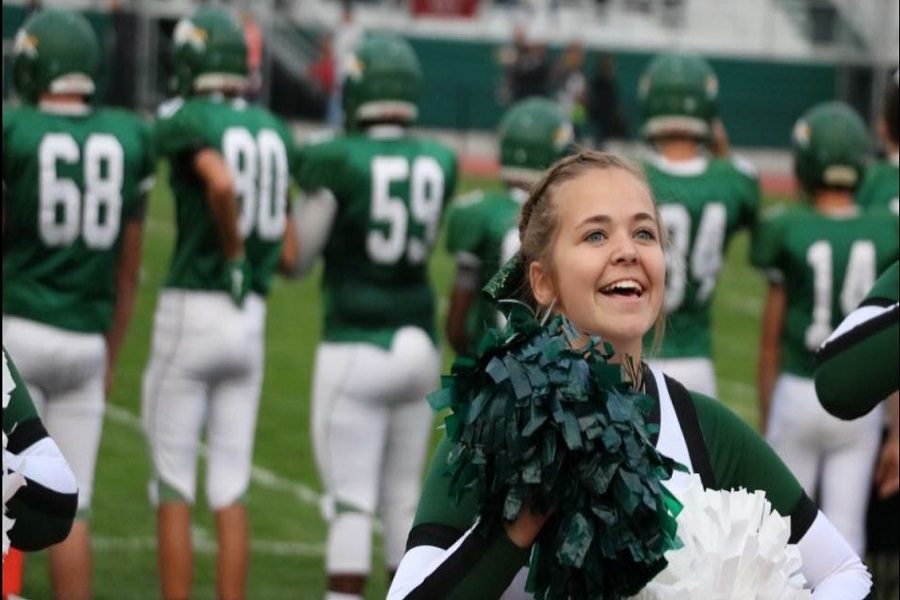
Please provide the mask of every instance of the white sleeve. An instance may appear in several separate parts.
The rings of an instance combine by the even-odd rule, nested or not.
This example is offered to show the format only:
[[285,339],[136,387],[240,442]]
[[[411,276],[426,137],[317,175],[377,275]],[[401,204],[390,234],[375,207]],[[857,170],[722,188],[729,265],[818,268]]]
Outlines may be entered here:
[[813,591],[812,597],[816,600],[849,600],[862,599],[866,597],[872,585],[871,576],[864,564],[826,516],[819,510],[813,523],[797,544],[803,561],[802,572]]
[[422,545],[411,548],[404,555],[390,586],[386,600],[402,600],[422,584],[426,578],[439,568],[442,564],[456,552],[467,537],[471,535],[475,528],[475,524],[450,547],[446,550],[436,546]]
[[292,212],[297,233],[298,243],[297,266],[289,276],[300,277],[308,273],[321,253],[329,237],[337,211],[337,201],[330,190],[323,188],[315,192],[304,194],[301,200],[296,203]]
[[21,474],[28,480],[41,485],[51,493],[68,494],[75,494],[78,490],[74,475],[69,465],[56,444],[50,437],[44,437],[33,444],[18,454],[13,454],[4,448],[3,455],[3,465],[5,470],[11,470]]

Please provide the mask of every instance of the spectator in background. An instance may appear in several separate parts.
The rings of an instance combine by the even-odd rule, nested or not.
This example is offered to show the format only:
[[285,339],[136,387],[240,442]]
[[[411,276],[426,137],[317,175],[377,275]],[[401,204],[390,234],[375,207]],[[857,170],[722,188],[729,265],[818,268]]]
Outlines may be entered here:
[[588,134],[587,104],[587,80],[583,72],[584,64],[584,51],[582,45],[578,42],[571,42],[566,47],[554,66],[552,76],[553,87],[556,91],[556,96],[564,116],[572,123],[577,141],[582,142]]
[[248,10],[243,10],[241,14],[241,24],[247,48],[247,84],[245,97],[252,102],[259,98],[262,86],[262,67],[263,49],[262,32],[252,13]]
[[500,103],[504,105],[514,103],[531,96],[549,97],[549,90],[551,66],[548,59],[546,43],[529,38],[524,25],[519,25],[514,29],[512,45],[501,48],[497,56],[498,63],[505,72],[505,79],[500,91]]
[[335,30],[332,41],[334,58],[336,66],[336,81],[329,101],[326,119],[328,125],[337,128],[343,125],[342,97],[342,82],[348,66],[348,62],[354,54],[355,49],[362,40],[364,32],[360,25],[355,22],[353,0],[342,0],[342,7],[341,20]]
[[601,53],[597,58],[594,74],[590,80],[587,96],[587,103],[588,117],[597,148],[604,147],[607,141],[611,139],[626,139],[628,135],[627,121],[624,117],[619,100],[619,95],[615,79],[615,60],[612,55]]
[[133,108],[135,104],[134,92],[135,88],[135,41],[137,37],[137,20],[133,12],[122,8],[122,0],[109,0],[108,5],[111,23],[110,32],[107,40],[110,77],[108,81],[106,104],[128,108]]
[[316,103],[318,107],[325,106],[326,110],[329,99],[334,95],[336,88],[336,66],[333,44],[333,35],[326,33],[320,39],[317,59],[309,67],[309,75],[316,86],[317,96],[323,104]]

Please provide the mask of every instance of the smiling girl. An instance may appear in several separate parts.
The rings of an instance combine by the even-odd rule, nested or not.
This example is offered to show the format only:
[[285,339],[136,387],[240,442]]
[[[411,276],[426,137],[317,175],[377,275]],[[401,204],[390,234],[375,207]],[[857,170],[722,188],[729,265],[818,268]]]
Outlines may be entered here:
[[[583,152],[557,162],[533,188],[522,210],[520,223],[521,255],[527,280],[522,282],[525,297],[537,311],[562,313],[584,336],[599,335],[616,350],[612,362],[622,363],[624,355],[641,361],[643,336],[659,322],[665,284],[665,266],[658,214],[646,181],[634,167],[610,154]],[[871,579],[857,556],[813,504],[784,465],[752,429],[716,400],[691,392],[658,371],[642,366],[635,385],[656,401],[646,420],[660,428],[651,440],[661,453],[683,464],[700,476],[706,488],[762,490],[779,514],[791,517],[791,543],[797,543],[803,559],[803,574],[815,591],[815,598],[863,598],[869,590]],[[450,444],[444,439],[433,460],[404,557],[390,591],[388,598],[528,598],[524,585],[529,551],[549,516],[523,509],[516,520],[483,535],[486,524],[475,521],[478,510],[476,494],[465,495],[458,504],[448,493],[449,478],[444,476]],[[666,484],[673,491],[684,488],[689,475],[677,471]]]

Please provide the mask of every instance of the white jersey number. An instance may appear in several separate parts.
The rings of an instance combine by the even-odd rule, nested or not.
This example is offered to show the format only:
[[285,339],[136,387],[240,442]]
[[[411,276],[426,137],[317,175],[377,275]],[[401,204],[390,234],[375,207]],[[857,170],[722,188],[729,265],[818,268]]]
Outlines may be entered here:
[[[371,165],[372,181],[372,199],[370,209],[370,217],[373,224],[386,225],[386,230],[382,228],[370,230],[367,235],[366,246],[369,257],[375,264],[390,265],[396,264],[405,254],[408,264],[424,264],[435,241],[444,197],[444,173],[436,160],[429,156],[416,156],[411,165],[407,158],[394,156],[390,157],[378,156],[373,158]],[[402,198],[391,196],[390,184],[408,182],[409,188],[409,209]],[[410,217],[423,228],[424,234],[421,239],[409,235],[409,225]]]
[[280,240],[285,230],[288,182],[288,162],[286,149],[280,136],[272,129],[261,129],[255,137],[244,127],[231,127],[224,132],[222,143],[224,157],[234,180],[235,193],[239,201],[240,211],[238,229],[245,239],[255,230],[260,238],[266,241]]
[[90,134],[85,141],[83,156],[84,194],[73,179],[59,176],[58,163],[77,165],[83,154],[75,140],[69,133],[53,133],[43,137],[38,150],[40,167],[38,197],[39,204],[38,229],[42,241],[50,248],[71,245],[80,233],[86,247],[95,250],[109,249],[115,242],[119,233],[122,205],[122,187],[124,176],[124,154],[121,144],[112,134]]
[[[811,245],[807,251],[807,262],[813,270],[813,303],[811,321],[805,333],[805,342],[807,350],[814,351],[828,338],[832,331],[832,304],[833,276],[832,247],[828,241],[820,240]],[[842,317],[854,310],[865,297],[874,284],[876,275],[876,253],[874,243],[868,240],[858,240],[851,247],[847,267],[839,300]]]
[[693,250],[690,246],[691,232],[691,218],[686,207],[680,204],[664,204],[659,207],[660,216],[667,229],[669,237],[669,246],[666,256],[667,275],[665,305],[666,311],[671,313],[679,309],[684,301],[686,284],[689,276],[700,285],[696,295],[697,303],[707,302],[713,292],[722,263],[727,215],[724,204],[716,201],[705,205],[697,230]]

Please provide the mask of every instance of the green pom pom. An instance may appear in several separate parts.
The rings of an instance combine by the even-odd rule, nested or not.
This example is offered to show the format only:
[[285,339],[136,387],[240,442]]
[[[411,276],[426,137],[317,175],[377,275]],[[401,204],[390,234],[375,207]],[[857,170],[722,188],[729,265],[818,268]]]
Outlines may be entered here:
[[635,594],[665,566],[664,553],[678,544],[672,505],[661,484],[679,465],[659,454],[652,444],[645,419],[655,401],[622,381],[620,366],[608,363],[612,348],[595,338],[578,347],[579,335],[562,316],[543,326],[520,310],[502,332],[491,331],[482,339],[478,359],[458,358],[443,389],[428,398],[434,408],[451,408],[446,420],[448,438],[455,444],[448,457],[447,473],[451,478],[450,491],[457,499],[468,493],[477,493],[483,533],[489,534],[505,522],[514,521],[524,506],[553,514],[541,532],[532,555],[528,588],[539,598],[618,598]]

